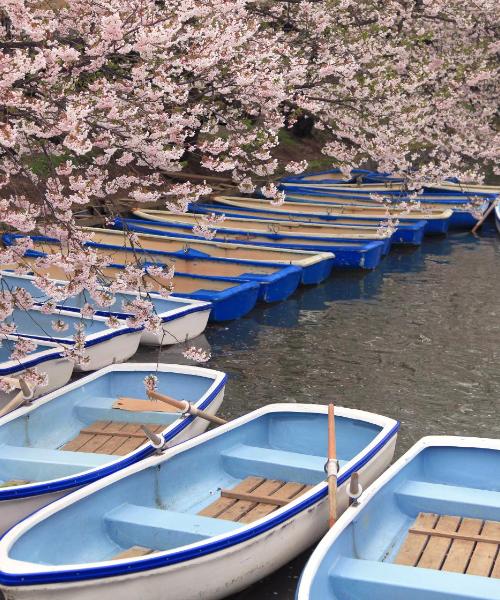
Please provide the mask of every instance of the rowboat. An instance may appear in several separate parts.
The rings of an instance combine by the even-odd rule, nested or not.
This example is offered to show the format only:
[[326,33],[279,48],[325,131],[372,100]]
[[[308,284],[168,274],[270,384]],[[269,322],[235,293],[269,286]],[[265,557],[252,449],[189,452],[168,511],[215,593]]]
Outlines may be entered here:
[[[426,209],[432,209],[436,210],[451,209],[453,213],[449,222],[450,227],[457,228],[471,228],[479,220],[495,197],[494,195],[484,195],[480,199],[466,196],[422,194],[418,196],[418,202]],[[340,205],[348,207],[353,206],[380,207],[380,203],[369,196],[375,192],[364,193],[340,190],[335,190],[311,187],[294,187],[287,190],[286,199],[291,202],[328,203],[336,206]],[[411,204],[411,200],[408,195],[402,195],[399,191],[394,194],[378,191],[379,194],[389,198],[392,202],[391,208],[397,208],[402,201]],[[481,204],[476,206],[476,200]]]
[[[95,599],[106,600],[156,600],[168,598],[221,598],[244,588],[278,568],[307,548],[326,531],[328,518],[324,465],[327,447],[327,406],[276,404],[264,407],[168,450],[162,455],[149,458],[78,490],[35,513],[6,533],[0,542],[0,589],[9,600],[25,598],[71,600]],[[367,486],[389,466],[395,447],[398,423],[391,419],[362,411],[338,408],[336,421],[339,473],[338,504],[340,513],[347,507],[346,487],[353,473],[358,472],[363,485]]]
[[[195,203],[190,205],[190,212],[197,213],[223,215],[229,217],[259,219],[264,221],[271,220],[277,220],[292,223],[333,224],[339,228],[359,227],[366,230],[376,230],[383,224],[383,220],[361,220],[354,218],[332,218],[315,215],[302,215],[286,214],[271,210],[262,211],[234,206],[222,206],[214,204]],[[427,222],[423,220],[406,223],[399,222],[394,228],[391,240],[392,244],[413,245],[421,245],[424,236],[424,232]]]
[[85,335],[85,344],[84,361],[74,363],[74,369],[81,371],[95,370],[112,364],[126,361],[137,351],[142,333],[143,327],[128,327],[125,323],[117,327],[110,327],[107,323],[107,318],[101,316],[85,317],[79,312],[57,309],[50,314],[45,314],[40,307],[34,307],[28,310],[16,308],[5,321],[14,324],[16,329],[13,338],[28,338],[43,345],[57,348],[74,346],[75,342],[73,337],[81,326]]
[[[140,225],[135,224],[134,229],[138,234],[142,247],[148,247],[155,250],[178,252],[183,254],[187,253],[196,256],[203,254],[216,257],[237,259],[242,263],[247,262],[270,263],[296,266],[301,268],[301,283],[305,285],[312,285],[320,283],[329,277],[333,268],[334,256],[332,252],[318,252],[295,249],[265,247],[244,243],[232,243],[202,240],[194,237],[189,239],[166,235],[157,235],[148,233],[148,227],[143,231]],[[114,222],[114,227],[119,230],[127,229],[127,221],[117,216]]]
[[[47,377],[46,384],[37,386],[31,391],[33,399],[59,388],[67,383],[72,375],[74,363],[70,358],[64,356],[61,348],[57,348],[51,345],[38,344],[36,349],[28,354],[23,358],[12,359],[11,355],[19,338],[16,336],[8,335],[3,337],[0,349],[0,379],[10,378],[13,384],[25,375],[27,370],[35,368]],[[8,408],[8,404],[19,394],[20,390],[17,386],[10,391],[0,390],[0,414]]]
[[422,439],[415,445],[361,495],[358,502],[348,509],[324,538],[313,553],[302,575],[296,596],[297,600],[339,600],[348,598],[354,600],[431,600],[497,600],[500,596],[500,480],[500,440],[446,436],[434,436]]
[[497,204],[495,208],[495,222],[497,230],[500,234],[500,204]]
[[123,264],[130,264],[136,260],[137,256],[144,257],[144,260],[156,263],[172,264],[184,274],[199,274],[219,278],[223,280],[229,277],[244,281],[253,282],[259,284],[258,300],[265,302],[276,302],[284,300],[294,293],[300,283],[302,274],[300,267],[281,263],[254,261],[247,260],[243,261],[231,258],[214,258],[186,249],[182,242],[177,239],[175,243],[178,250],[174,252],[153,249],[141,243],[141,247],[130,248],[128,237],[118,230],[93,229],[87,228],[93,235],[93,241],[89,245],[111,255],[116,263]]
[[[89,375],[16,410],[0,419],[0,534],[32,512],[71,491],[123,469],[154,453],[154,448],[140,427],[145,423],[149,429],[162,437],[171,446],[201,433],[206,429],[208,421],[178,412],[162,402],[145,400],[144,377],[153,373],[158,379],[158,389],[180,400],[191,402],[194,406],[214,415],[222,402],[226,380],[225,373],[198,367],[150,363],[112,365]],[[80,545],[84,538],[75,539]]]
[[[347,241],[352,242],[379,241],[383,243],[385,255],[390,249],[391,243],[391,233],[387,231],[379,231],[360,226],[342,227],[336,227],[335,223],[310,224],[306,223],[290,222],[284,220],[254,219],[244,219],[236,217],[226,217],[224,221],[215,225],[216,238],[224,239],[225,233],[242,235],[244,239],[249,233],[266,233],[277,234],[295,240],[299,243],[310,242],[321,244]],[[176,214],[168,211],[148,209],[133,210],[134,215],[142,221],[165,223],[178,227],[180,231],[192,232],[193,227],[202,222],[199,214],[190,213]]]
[[[133,316],[127,308],[127,304],[138,298],[144,299],[150,302],[156,315],[161,321],[161,328],[160,332],[143,329],[140,338],[140,344],[155,346],[173,344],[184,342],[198,336],[205,330],[212,307],[211,303],[187,298],[164,298],[160,295],[155,293],[145,294],[130,292],[119,292],[114,294],[113,303],[107,308],[102,307],[87,293],[83,292],[65,299],[58,307],[73,312],[79,312],[86,303],[92,306],[97,316],[108,317],[112,315],[125,321]],[[18,275],[4,271],[0,271],[1,280],[11,289],[20,288],[26,289],[39,304],[51,300],[34,283],[34,276],[24,275]],[[57,281],[59,285],[64,286],[68,283],[64,281]]]
[[[328,242],[300,241],[286,235],[262,232],[256,233],[246,233],[240,230],[239,234],[226,232],[219,234],[218,239],[227,241],[264,247],[278,248],[283,250],[298,249],[325,252],[330,252],[334,254],[333,265],[338,268],[359,268],[372,269],[377,267],[383,255],[385,242],[376,241],[364,242]],[[189,226],[183,228],[166,222],[137,220],[131,219],[121,219],[120,224],[132,231],[175,237],[181,240],[199,239],[192,232]],[[390,244],[390,239],[386,242]]]
[[[286,299],[297,289],[301,278],[301,269],[297,266],[269,263],[261,263],[249,261],[241,262],[236,259],[222,259],[209,257],[192,252],[186,252],[181,243],[177,242],[178,249],[176,253],[152,250],[144,247],[132,247],[126,235],[117,231],[95,228],[87,228],[86,231],[93,233],[93,241],[86,244],[110,259],[111,264],[130,265],[149,263],[168,266],[174,266],[177,277],[190,276],[200,276],[205,279],[225,281],[252,282],[258,284],[258,300],[265,302],[274,302]],[[60,244],[57,239],[34,235],[37,247],[42,246],[47,251],[59,250]]]
[[264,212],[270,208],[274,212],[301,217],[305,215],[310,216],[322,217],[328,219],[335,219],[339,217],[358,220],[362,224],[367,220],[371,222],[385,222],[387,218],[398,219],[403,223],[426,220],[425,233],[445,233],[448,229],[448,223],[452,213],[451,209],[441,210],[431,209],[423,211],[413,210],[409,213],[404,213],[395,209],[389,208],[350,207],[336,206],[328,203],[285,202],[278,206],[271,206],[269,201],[258,198],[223,196],[214,196],[213,201],[218,204],[226,206],[234,206],[253,209],[257,212]]
[[[281,185],[293,185],[312,184],[331,185],[337,187],[358,189],[362,187],[367,189],[371,187],[373,191],[384,190],[403,190],[405,184],[401,178],[392,176],[390,174],[360,169],[353,169],[350,178],[345,178],[339,170],[334,169],[315,173],[285,177],[281,181]],[[496,185],[477,184],[461,182],[457,179],[451,178],[441,182],[430,183],[423,186],[423,190],[441,194],[462,192],[468,194],[500,194],[500,187]]]
[[[173,283],[175,290],[172,296],[182,298],[191,298],[202,301],[210,302],[212,306],[210,321],[225,321],[239,318],[245,315],[255,307],[260,289],[260,284],[235,278],[219,278],[192,274],[192,275],[176,273],[171,280],[162,279],[157,276],[151,278],[146,271],[148,265],[144,265],[144,276],[152,290],[159,292]],[[35,263],[36,258],[43,256],[52,247],[47,242],[35,242],[35,250],[30,250],[24,255],[23,262],[32,265],[35,271],[40,272]],[[114,264],[100,270],[105,278],[112,280],[119,276],[125,267],[119,264]],[[50,278],[67,281],[68,277],[63,269],[53,265],[48,269],[44,269],[43,273]],[[13,269],[16,265],[6,264],[0,265],[0,269]]]

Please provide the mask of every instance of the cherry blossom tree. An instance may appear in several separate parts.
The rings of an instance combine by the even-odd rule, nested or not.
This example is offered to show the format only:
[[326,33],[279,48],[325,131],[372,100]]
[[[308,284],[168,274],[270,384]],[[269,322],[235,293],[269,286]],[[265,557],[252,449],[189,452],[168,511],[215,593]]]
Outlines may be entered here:
[[[103,270],[110,259],[87,245],[93,235],[77,227],[75,212],[93,204],[107,205],[111,219],[119,209],[112,200],[127,196],[135,202],[162,201],[170,210],[185,211],[189,203],[212,191],[203,178],[181,177],[188,163],[227,177],[244,193],[251,193],[259,186],[272,203],[284,200],[275,182],[280,173],[301,173],[309,165],[299,156],[283,165],[276,157],[280,131],[307,117],[324,142],[323,154],[345,173],[368,161],[379,169],[405,175],[411,185],[451,176],[480,179],[483,169],[498,158],[498,134],[495,129],[498,92],[498,12],[495,0],[387,0],[325,0],[321,1],[237,0],[0,0],[0,219],[5,230],[20,234],[44,234],[61,240],[59,251],[27,261],[24,257],[33,247],[29,237],[18,237],[15,244],[1,249],[0,264],[17,266],[18,273],[33,269],[38,273],[37,284],[52,299],[45,307],[49,312],[63,297],[84,291],[105,307],[113,293],[121,289],[148,290],[148,280],[140,264],[130,266],[103,291]],[[34,299],[4,285],[0,308],[2,322],[16,306],[28,306]],[[158,327],[147,300],[130,304],[133,322]],[[66,289],[56,288],[48,276],[56,266],[70,282]],[[217,220],[208,216],[197,228],[208,238]],[[154,267],[148,276],[171,279],[172,271]],[[130,234],[125,233],[133,247],[140,243]]]

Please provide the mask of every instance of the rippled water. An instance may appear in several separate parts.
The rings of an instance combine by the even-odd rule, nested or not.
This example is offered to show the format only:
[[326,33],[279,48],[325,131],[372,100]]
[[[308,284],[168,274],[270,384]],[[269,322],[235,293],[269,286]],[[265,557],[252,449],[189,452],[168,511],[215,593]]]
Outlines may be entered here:
[[[196,343],[210,348],[213,356],[207,366],[228,372],[229,378],[221,414],[230,419],[271,402],[302,402],[325,403],[333,400],[339,405],[369,410],[401,420],[397,454],[401,454],[424,434],[449,434],[500,437],[500,239],[491,227],[478,238],[466,233],[454,233],[446,238],[427,239],[420,249],[394,249],[376,271],[370,273],[338,272],[321,286],[300,289],[289,301],[275,305],[260,305],[247,317],[224,326],[210,326]],[[288,600],[293,598],[298,577],[307,558],[307,553],[255,586],[235,596],[233,600],[273,599]],[[179,347],[163,350],[142,350],[133,360],[146,361],[183,362]]]

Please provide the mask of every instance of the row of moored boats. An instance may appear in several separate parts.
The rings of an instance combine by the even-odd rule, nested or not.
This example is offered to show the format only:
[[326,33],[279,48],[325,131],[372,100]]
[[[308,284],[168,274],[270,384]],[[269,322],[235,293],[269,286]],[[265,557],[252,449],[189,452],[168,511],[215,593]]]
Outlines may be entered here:
[[[105,599],[223,598],[270,574],[321,539],[303,573],[297,589],[297,600],[390,599],[497,599],[500,588],[500,441],[443,436],[423,438],[391,467],[399,425],[394,419],[363,411],[336,407],[334,421],[335,524],[329,529],[331,495],[325,473],[331,440],[326,405],[272,404],[203,433],[224,399],[225,374],[201,367],[130,363],[105,367],[0,418],[0,597],[10,599]],[[145,391],[144,380],[154,373],[156,390]]]
[[[58,239],[35,235],[22,261],[33,273],[18,275],[15,264],[0,265],[3,289],[28,291],[37,303],[28,309],[17,308],[9,319],[16,327],[0,347],[0,377],[11,385],[0,392],[0,539],[0,598],[122,599],[221,598],[248,586],[282,566],[323,537],[305,569],[297,591],[297,599],[500,598],[500,494],[498,441],[447,437],[424,438],[391,467],[399,424],[390,418],[358,410],[335,408],[336,523],[327,534],[329,502],[325,466],[330,445],[326,405],[273,404],[227,423],[215,415],[223,402],[226,374],[195,366],[125,363],[141,344],[156,346],[183,343],[200,335],[209,323],[241,318],[258,303],[286,300],[298,286],[321,283],[336,268],[374,269],[394,245],[419,245],[424,236],[473,226],[497,198],[494,188],[465,186],[452,182],[424,189],[416,209],[400,181],[380,174],[358,171],[347,181],[334,171],[287,179],[281,183],[287,201],[273,205],[263,198],[216,196],[210,204],[197,204],[181,215],[150,209],[136,210],[130,218],[116,219],[113,229],[87,228],[93,235],[90,246],[112,260],[102,274],[110,283],[139,258],[151,291],[147,295],[162,326],[155,332],[134,324],[133,302],[143,296],[135,290],[116,293],[112,306],[104,306],[87,293],[74,294],[59,303],[36,287],[37,259],[62,249]],[[64,271],[55,265],[42,271],[58,287],[69,285]],[[47,376],[45,383],[31,388],[22,376],[35,367]],[[83,324],[85,361],[68,352]],[[11,353],[23,338],[37,344],[26,357],[13,359]],[[172,282],[148,271],[153,265],[176,265]],[[216,230],[209,241],[198,230],[211,224]],[[68,384],[74,369],[93,372]],[[4,245],[14,244],[19,235],[3,234]],[[166,298],[163,289],[172,283],[174,291]],[[219,426],[205,432],[210,421]]]

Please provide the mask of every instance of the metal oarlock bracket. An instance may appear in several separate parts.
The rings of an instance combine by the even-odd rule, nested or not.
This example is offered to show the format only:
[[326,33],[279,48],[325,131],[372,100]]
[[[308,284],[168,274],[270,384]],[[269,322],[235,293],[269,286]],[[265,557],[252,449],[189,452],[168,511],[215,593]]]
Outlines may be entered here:
[[330,459],[325,462],[324,467],[324,471],[327,476],[328,477],[333,476],[337,476],[339,469],[339,464],[338,460],[334,459]]
[[155,453],[160,454],[168,449],[168,444],[166,440],[160,435],[154,433],[146,426],[141,424],[141,428],[144,432],[146,436],[149,440],[155,450]]
[[181,417],[184,418],[190,417],[192,414],[192,406],[190,402],[188,401],[184,401],[185,403],[185,407],[182,413],[181,412]]

